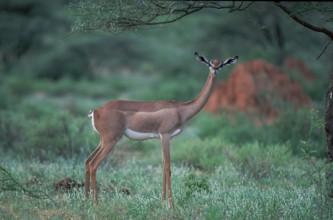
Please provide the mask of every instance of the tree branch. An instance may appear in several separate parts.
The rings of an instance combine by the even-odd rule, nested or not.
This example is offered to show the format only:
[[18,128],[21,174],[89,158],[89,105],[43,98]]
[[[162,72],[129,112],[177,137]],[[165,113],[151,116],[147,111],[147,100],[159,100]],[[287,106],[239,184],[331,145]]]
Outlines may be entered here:
[[325,34],[327,36],[331,39],[330,40],[324,48],[317,58],[318,60],[321,56],[325,51],[329,45],[333,40],[333,32],[327,29],[322,27],[318,27],[313,25],[309,23],[297,16],[279,1],[274,2],[274,4],[281,9],[294,20],[298,23],[307,28],[313,31]]
[[243,1],[239,2],[234,1],[230,2],[206,1],[168,1],[152,0],[144,2],[126,1],[105,2],[104,0],[99,0],[95,1],[91,0],[85,0],[81,1],[74,1],[69,4],[69,9],[73,15],[78,17],[74,26],[73,31],[101,30],[111,32],[121,32],[127,30],[137,29],[146,26],[151,26],[172,23],[203,9],[229,9],[229,12],[242,11],[251,6],[255,2],[244,3]]
[[297,16],[293,13],[285,6],[278,1],[273,3],[287,14],[294,20],[305,27],[311,30],[316,32],[320,32],[324,34],[330,38],[332,41],[333,39],[333,32],[327,29],[322,27],[318,27],[313,25],[309,23]]

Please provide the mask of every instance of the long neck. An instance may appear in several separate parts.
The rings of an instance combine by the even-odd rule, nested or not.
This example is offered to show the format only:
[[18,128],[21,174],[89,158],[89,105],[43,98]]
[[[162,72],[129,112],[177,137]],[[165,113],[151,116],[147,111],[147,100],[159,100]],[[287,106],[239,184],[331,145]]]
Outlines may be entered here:
[[214,83],[215,79],[215,75],[210,72],[208,75],[208,77],[203,87],[198,96],[194,99],[188,102],[184,103],[184,105],[181,112],[183,120],[186,122],[196,115],[204,106],[207,102],[211,93]]

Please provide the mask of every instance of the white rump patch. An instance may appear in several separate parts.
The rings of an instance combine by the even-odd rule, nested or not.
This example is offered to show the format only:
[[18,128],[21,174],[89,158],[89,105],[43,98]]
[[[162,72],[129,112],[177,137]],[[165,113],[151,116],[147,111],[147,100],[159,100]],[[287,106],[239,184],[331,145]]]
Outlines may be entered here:
[[88,115],[88,116],[91,120],[92,126],[95,132],[97,132],[99,135],[99,133],[96,128],[95,126],[94,119],[94,111],[90,111]]

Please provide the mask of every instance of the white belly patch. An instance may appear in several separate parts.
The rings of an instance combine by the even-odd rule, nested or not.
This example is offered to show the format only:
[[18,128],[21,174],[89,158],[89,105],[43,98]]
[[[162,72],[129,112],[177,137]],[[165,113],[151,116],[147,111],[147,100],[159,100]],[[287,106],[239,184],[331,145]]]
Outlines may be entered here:
[[[132,130],[128,128],[125,129],[125,134],[128,138],[136,140],[143,140],[156,138],[160,138],[160,134],[158,133],[152,133],[148,132],[148,133],[139,132]],[[171,137],[173,137],[177,135],[181,132],[181,129],[176,129],[171,135]]]
[[159,138],[159,134],[155,133],[144,133],[135,131],[128,128],[125,129],[125,134],[128,138],[136,140],[143,140],[155,138]]

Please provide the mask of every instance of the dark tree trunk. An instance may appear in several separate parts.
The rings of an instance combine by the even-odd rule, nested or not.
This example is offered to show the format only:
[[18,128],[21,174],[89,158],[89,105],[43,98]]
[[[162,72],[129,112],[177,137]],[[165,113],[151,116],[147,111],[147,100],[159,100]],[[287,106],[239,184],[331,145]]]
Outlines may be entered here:
[[325,126],[327,143],[326,148],[326,161],[328,165],[327,167],[326,174],[327,188],[328,192],[328,196],[333,197],[333,166],[332,168],[333,162],[333,73],[332,75],[329,87],[327,90],[326,95],[326,100],[325,121]]

